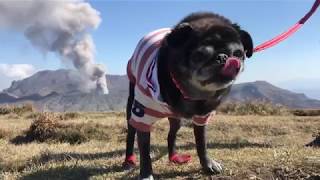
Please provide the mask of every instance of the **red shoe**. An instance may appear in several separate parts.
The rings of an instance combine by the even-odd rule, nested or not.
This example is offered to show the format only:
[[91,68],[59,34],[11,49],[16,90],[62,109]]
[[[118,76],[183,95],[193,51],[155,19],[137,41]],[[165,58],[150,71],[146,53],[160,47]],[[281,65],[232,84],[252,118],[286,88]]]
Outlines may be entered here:
[[183,164],[188,163],[191,159],[191,155],[187,154],[181,154],[175,153],[169,157],[169,161],[176,164]]
[[128,170],[133,169],[136,165],[136,157],[135,155],[131,155],[131,156],[126,157],[124,162],[122,163],[122,167],[126,170]]

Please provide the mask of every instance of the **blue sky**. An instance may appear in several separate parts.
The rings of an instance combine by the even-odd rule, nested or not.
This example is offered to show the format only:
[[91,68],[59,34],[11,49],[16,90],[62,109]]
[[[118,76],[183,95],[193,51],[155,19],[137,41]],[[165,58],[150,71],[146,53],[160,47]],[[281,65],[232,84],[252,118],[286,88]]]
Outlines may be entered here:
[[[105,1],[100,1],[89,1],[90,4],[101,13],[102,22],[97,30],[92,31],[93,36],[96,47],[96,62],[100,63],[106,66],[109,74],[125,74],[126,64],[134,49],[136,44],[143,35],[158,28],[167,27],[171,27],[185,16],[192,12],[201,11],[210,11],[218,13],[228,18],[237,23],[251,34],[256,46],[282,32],[295,23],[308,11],[314,0],[226,0],[204,1],[199,0],[189,1]],[[251,58],[246,61],[246,68],[238,82],[242,82],[260,80],[265,80],[273,83],[280,84],[283,82],[296,79],[320,79],[320,10],[293,36],[275,47],[262,52],[257,53]],[[66,66],[55,55],[50,53],[45,55],[34,49],[21,33],[0,30],[0,41],[5,43],[0,43],[0,64],[32,64],[35,70],[58,69]],[[9,82],[13,78],[7,78],[2,74],[0,81],[0,89],[9,86]]]

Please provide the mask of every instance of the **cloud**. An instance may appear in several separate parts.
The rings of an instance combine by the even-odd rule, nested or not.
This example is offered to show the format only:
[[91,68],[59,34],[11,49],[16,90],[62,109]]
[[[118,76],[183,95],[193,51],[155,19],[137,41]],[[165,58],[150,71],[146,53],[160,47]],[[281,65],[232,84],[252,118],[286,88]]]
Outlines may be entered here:
[[3,76],[17,80],[18,80],[31,76],[36,70],[34,66],[29,64],[0,64],[0,74]]
[[8,0],[2,1],[0,0],[0,29],[5,29],[18,31],[24,34],[34,47],[44,53],[53,52],[57,54],[62,60],[69,60],[79,72],[87,76],[90,81],[95,82],[98,89],[105,94],[108,92],[106,79],[105,78],[106,72],[103,66],[95,63],[95,46],[91,34],[91,30],[97,29],[101,22],[100,13],[89,4],[89,3],[82,0],[44,0],[12,1]]

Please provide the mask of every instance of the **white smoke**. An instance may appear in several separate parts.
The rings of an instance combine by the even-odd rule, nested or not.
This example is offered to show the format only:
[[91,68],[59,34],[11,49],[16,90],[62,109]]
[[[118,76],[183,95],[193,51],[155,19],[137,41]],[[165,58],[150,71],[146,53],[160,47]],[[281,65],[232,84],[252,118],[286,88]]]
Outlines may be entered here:
[[28,77],[34,73],[35,73],[35,69],[32,65],[28,64],[0,64],[0,75],[3,76],[15,79],[15,80],[19,80]]
[[32,44],[35,47],[44,53],[51,52],[57,53],[63,60],[70,60],[75,68],[80,72],[88,76],[91,81],[96,82],[97,88],[105,94],[108,93],[105,68],[102,65],[94,64],[95,56],[95,47],[89,31],[98,27],[101,21],[98,11],[92,8],[89,3],[78,0],[48,0],[35,0],[13,1],[5,0],[0,2],[0,28],[22,32],[23,32],[25,36]]

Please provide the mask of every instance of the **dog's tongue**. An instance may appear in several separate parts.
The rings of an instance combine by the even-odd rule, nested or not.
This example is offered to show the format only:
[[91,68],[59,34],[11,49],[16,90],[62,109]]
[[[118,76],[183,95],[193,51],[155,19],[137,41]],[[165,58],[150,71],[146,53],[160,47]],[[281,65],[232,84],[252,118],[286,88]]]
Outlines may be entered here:
[[241,66],[241,63],[239,59],[238,58],[230,57],[232,58],[228,58],[223,68],[222,69],[221,73],[225,76],[231,77],[234,78],[238,73]]

